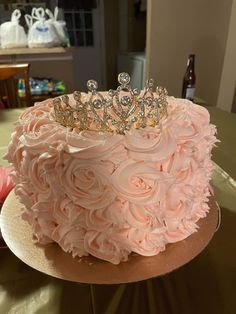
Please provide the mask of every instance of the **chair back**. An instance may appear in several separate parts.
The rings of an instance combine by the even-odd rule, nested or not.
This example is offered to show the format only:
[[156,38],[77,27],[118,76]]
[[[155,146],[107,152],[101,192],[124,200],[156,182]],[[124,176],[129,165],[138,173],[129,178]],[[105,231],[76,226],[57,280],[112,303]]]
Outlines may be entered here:
[[[30,64],[0,64],[0,101],[5,104],[7,108],[21,107],[26,106],[31,106],[31,99],[29,81],[29,70]],[[25,97],[18,97],[18,80],[19,76],[23,78],[25,87]]]

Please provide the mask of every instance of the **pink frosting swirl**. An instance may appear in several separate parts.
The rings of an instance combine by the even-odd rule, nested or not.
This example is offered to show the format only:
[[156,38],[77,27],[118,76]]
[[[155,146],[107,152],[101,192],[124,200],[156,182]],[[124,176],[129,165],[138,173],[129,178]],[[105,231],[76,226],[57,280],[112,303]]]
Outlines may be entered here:
[[148,127],[144,129],[131,129],[131,131],[126,134],[125,139],[125,147],[128,149],[130,158],[141,160],[145,160],[149,162],[163,160],[171,155],[175,151],[176,147],[176,140],[170,132],[168,127],[162,126],[164,127],[159,127],[151,128],[153,127]]
[[117,235],[115,231],[116,230],[111,229],[104,232],[98,232],[94,230],[91,230],[86,233],[84,240],[84,246],[86,251],[90,254],[96,257],[110,262],[114,264],[118,264],[122,261],[127,261],[128,259],[128,255],[132,252],[130,251],[129,251],[125,248],[121,246],[117,240]]
[[122,163],[112,176],[112,182],[113,186],[117,193],[132,203],[141,205],[143,204],[148,205],[159,202],[165,195],[166,191],[173,181],[172,176],[166,173],[161,172],[156,169],[154,164],[142,162],[143,161],[136,162],[130,159],[128,159]]
[[170,98],[170,101],[168,109],[169,113],[168,126],[171,132],[175,137],[177,139],[177,143],[188,140],[189,141],[199,142],[203,135],[202,128],[206,123],[207,120],[209,120],[209,114],[205,108],[199,109],[200,106],[195,105],[189,101],[185,100],[181,101],[174,98]]
[[65,158],[65,163],[69,166],[66,166],[64,170],[60,175],[60,182],[69,198],[76,204],[89,209],[97,209],[105,207],[109,205],[114,199],[115,195],[110,184],[110,175],[106,168],[103,164],[96,163],[89,160],[80,160],[80,163],[76,158],[72,158],[69,155],[68,158]]

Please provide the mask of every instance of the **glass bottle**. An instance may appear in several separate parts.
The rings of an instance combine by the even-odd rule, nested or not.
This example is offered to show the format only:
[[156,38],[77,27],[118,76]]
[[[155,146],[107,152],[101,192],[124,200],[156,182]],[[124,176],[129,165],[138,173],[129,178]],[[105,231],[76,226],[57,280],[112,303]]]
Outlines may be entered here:
[[188,99],[192,101],[193,101],[195,93],[195,90],[196,78],[194,66],[195,66],[195,55],[190,53],[187,64],[187,68],[183,79],[182,98]]

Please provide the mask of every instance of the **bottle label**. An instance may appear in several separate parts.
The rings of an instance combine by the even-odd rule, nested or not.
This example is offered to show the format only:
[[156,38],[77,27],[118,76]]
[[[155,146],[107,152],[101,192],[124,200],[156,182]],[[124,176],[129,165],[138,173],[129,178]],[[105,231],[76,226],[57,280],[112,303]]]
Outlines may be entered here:
[[195,87],[187,87],[186,90],[186,97],[184,98],[191,100],[195,99],[194,98],[195,92]]

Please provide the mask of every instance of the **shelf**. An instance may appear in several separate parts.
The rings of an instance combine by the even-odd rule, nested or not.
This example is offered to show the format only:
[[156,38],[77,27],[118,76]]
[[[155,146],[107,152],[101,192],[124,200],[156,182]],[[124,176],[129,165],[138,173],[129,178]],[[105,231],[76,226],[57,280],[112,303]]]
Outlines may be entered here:
[[0,48],[0,56],[18,55],[22,55],[39,54],[59,54],[66,53],[68,50],[68,48],[58,47],[54,47],[52,48],[18,48],[6,49]]

